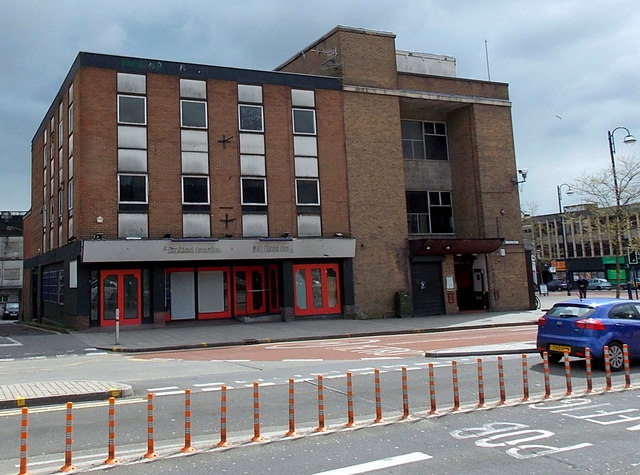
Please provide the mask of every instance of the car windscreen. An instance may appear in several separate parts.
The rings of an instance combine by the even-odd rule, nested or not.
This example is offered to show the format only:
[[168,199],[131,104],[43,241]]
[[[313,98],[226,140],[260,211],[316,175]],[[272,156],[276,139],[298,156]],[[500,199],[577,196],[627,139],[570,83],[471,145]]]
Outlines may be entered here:
[[583,318],[591,316],[595,311],[595,309],[591,307],[574,305],[555,305],[547,314],[547,316],[559,318]]

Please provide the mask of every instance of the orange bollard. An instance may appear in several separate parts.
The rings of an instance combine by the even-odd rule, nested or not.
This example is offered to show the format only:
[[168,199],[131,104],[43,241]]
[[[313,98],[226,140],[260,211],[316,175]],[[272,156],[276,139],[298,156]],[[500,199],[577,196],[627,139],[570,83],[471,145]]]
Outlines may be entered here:
[[73,405],[72,402],[67,402],[66,406],[65,429],[65,460],[64,464],[60,469],[61,472],[68,472],[75,471],[76,467],[72,463],[72,419],[73,421],[72,409]]
[[[220,440],[217,445],[217,447],[227,447],[231,445],[227,440],[227,389],[226,385],[222,385],[220,395]],[[263,439],[260,437],[259,422],[259,418],[258,421],[258,429],[257,436],[259,437],[258,441]],[[255,434],[255,427],[254,429],[254,436]]]
[[585,350],[585,355],[586,377],[586,381],[587,387],[585,393],[591,393],[593,388],[592,377],[592,365],[590,348],[586,347]]
[[606,383],[605,390],[610,390],[612,387],[611,372],[610,361],[609,350],[608,346],[604,346],[604,359],[605,371]]
[[523,390],[523,394],[522,401],[529,401],[529,383],[528,372],[527,355],[522,353],[522,368]]
[[572,388],[571,371],[570,366],[569,355],[568,351],[564,351],[564,365],[565,369],[566,387],[566,391],[565,395],[568,396],[572,394]]
[[429,386],[430,404],[430,409],[428,414],[436,414],[436,390],[434,372],[433,364],[429,362],[428,369]]
[[289,387],[288,391],[289,401],[289,430],[285,434],[285,436],[296,436],[297,434],[295,430],[295,400],[294,383],[294,379],[289,378]]
[[459,390],[458,375],[457,362],[452,360],[452,376],[453,392],[453,396],[454,404],[451,410],[456,411],[460,408]]
[[545,391],[544,394],[543,399],[548,399],[551,395],[550,380],[549,367],[548,354],[545,350],[543,353],[544,382]]
[[409,416],[409,409],[408,390],[407,367],[402,367],[402,387],[403,409],[403,414],[401,419],[407,419]]
[[324,405],[323,382],[323,376],[318,374],[317,379],[317,383],[318,415],[318,420],[319,424],[315,431],[320,432],[326,431],[325,422]]
[[261,435],[260,419],[259,410],[259,383],[254,381],[253,386],[253,390],[254,412],[254,435],[251,440],[253,442],[259,442],[265,440]]
[[109,398],[108,421],[108,456],[104,463],[107,464],[115,464],[119,462],[115,457],[115,400],[114,396]]
[[196,450],[192,447],[191,438],[191,398],[190,400],[191,391],[188,387],[185,390],[185,398],[184,402],[185,406],[185,425],[184,423],[185,431],[185,446],[179,451],[186,453],[194,452]]
[[374,369],[374,378],[375,400],[375,404],[376,416],[373,422],[376,423],[382,422],[382,408],[381,401],[380,378],[380,374],[378,369]]
[[28,408],[23,406],[21,413],[21,423],[20,446],[20,470],[18,475],[30,475],[27,469],[28,429]]
[[347,411],[348,421],[345,427],[352,427],[355,425],[354,418],[353,392],[352,379],[352,373],[347,371],[346,375],[347,397]]
[[484,406],[485,400],[484,385],[483,368],[482,363],[483,365],[483,361],[481,358],[477,358],[477,371],[478,393],[478,402],[477,407],[480,408]]
[[499,384],[499,391],[500,397],[498,405],[504,404],[506,400],[505,383],[504,376],[504,369],[502,356],[497,356],[498,362]]
[[624,388],[630,388],[631,386],[631,375],[630,370],[629,353],[628,346],[627,344],[623,344],[623,356],[625,376],[625,383]]
[[152,393],[148,393],[147,398],[147,451],[144,455],[144,458],[154,458],[158,456],[154,449],[154,425],[153,427],[154,419],[153,411],[154,407],[153,402],[153,397],[154,397]]

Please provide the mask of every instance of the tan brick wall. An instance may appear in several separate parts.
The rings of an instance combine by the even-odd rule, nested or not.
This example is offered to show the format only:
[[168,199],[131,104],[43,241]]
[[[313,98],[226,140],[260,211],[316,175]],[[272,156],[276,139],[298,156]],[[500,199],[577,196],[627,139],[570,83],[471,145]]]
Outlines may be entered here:
[[347,140],[348,169],[352,232],[357,241],[356,257],[354,261],[355,291],[356,307],[371,317],[380,317],[393,310],[395,292],[409,289],[406,248],[406,209],[403,164],[398,124],[400,120],[398,98],[356,93],[345,93],[345,125]]

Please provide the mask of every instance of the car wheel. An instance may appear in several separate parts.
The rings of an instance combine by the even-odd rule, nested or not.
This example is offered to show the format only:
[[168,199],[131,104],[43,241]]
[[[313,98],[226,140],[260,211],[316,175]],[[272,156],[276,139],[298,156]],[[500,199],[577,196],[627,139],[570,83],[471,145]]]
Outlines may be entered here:
[[612,371],[621,371],[624,367],[624,357],[622,345],[618,343],[611,343],[609,346],[609,357],[610,367]]
[[[558,363],[562,359],[563,355],[558,353],[553,353],[547,352],[548,357],[548,361],[550,364],[554,364]],[[540,356],[544,359],[544,352],[540,352]]]

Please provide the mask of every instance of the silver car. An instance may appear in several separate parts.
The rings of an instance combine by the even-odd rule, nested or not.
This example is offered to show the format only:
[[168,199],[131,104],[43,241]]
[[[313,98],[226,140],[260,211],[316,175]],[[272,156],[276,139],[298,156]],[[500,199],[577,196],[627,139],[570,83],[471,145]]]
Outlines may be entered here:
[[611,284],[608,280],[604,279],[596,278],[592,278],[594,279],[590,279],[587,288],[589,290],[609,290],[613,289]]

